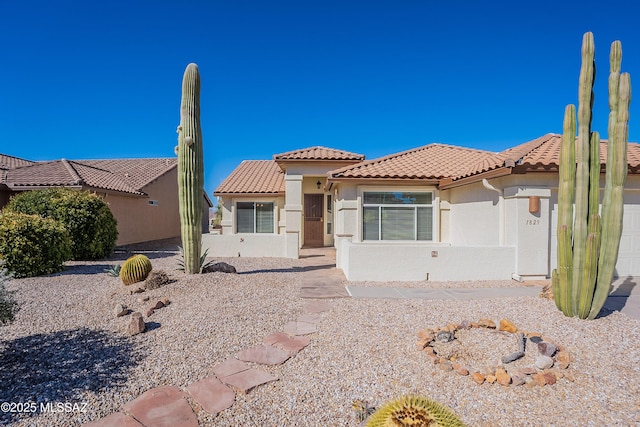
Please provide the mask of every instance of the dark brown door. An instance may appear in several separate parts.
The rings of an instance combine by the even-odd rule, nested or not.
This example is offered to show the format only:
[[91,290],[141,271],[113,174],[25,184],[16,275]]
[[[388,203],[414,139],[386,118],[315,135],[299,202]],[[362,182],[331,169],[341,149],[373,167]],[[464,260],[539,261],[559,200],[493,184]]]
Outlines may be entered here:
[[304,245],[308,247],[316,247],[323,246],[324,242],[323,235],[323,204],[324,194],[304,194]]

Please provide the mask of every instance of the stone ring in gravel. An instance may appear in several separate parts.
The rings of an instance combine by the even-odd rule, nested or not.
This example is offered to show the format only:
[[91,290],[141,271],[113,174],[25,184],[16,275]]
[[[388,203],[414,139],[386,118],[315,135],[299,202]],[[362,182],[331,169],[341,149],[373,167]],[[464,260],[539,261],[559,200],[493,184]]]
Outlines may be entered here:
[[487,383],[491,384],[496,383],[506,386],[516,386],[526,384],[530,386],[554,385],[561,377],[574,382],[573,373],[568,370],[571,359],[570,353],[539,333],[520,331],[510,320],[502,319],[497,326],[491,319],[481,319],[476,322],[465,321],[437,328],[427,328],[418,332],[418,348],[426,354],[442,371],[451,371],[464,376],[470,375],[473,381],[479,384]]

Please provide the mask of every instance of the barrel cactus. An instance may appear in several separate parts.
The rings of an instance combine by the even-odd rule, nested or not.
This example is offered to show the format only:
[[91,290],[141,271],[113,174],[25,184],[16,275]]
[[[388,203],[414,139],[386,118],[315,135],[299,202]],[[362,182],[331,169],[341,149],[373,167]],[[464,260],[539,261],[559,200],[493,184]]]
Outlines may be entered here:
[[601,168],[600,157],[600,137],[598,132],[591,132],[594,78],[595,74],[595,50],[592,32],[583,36],[582,51],[582,63],[579,84],[578,133],[576,141],[576,114],[574,105],[567,105],[565,112],[559,170],[558,213],[558,265],[551,275],[555,304],[566,316],[592,320],[597,316],[604,304],[609,293],[617,260],[623,220],[623,192],[628,169],[627,156],[629,109],[631,93],[630,77],[628,73],[620,73],[622,52],[620,41],[614,41],[611,46],[610,56],[608,141],[605,183],[601,214],[599,210],[600,189],[599,185]]
[[418,396],[404,396],[404,397],[388,402],[377,410],[369,419],[366,425],[368,427],[401,427],[405,426],[420,427],[465,427],[461,420],[449,409],[431,400]]
[[139,282],[144,281],[152,270],[152,264],[147,256],[140,254],[136,254],[126,260],[123,264],[120,270],[120,278],[124,285],[128,285]]
[[204,168],[202,138],[200,119],[200,77],[197,65],[192,63],[187,66],[183,78],[180,123],[178,127],[178,171],[179,209],[181,225],[182,245],[184,252],[184,265],[186,274],[200,273],[200,258],[202,235],[202,222],[204,179]]

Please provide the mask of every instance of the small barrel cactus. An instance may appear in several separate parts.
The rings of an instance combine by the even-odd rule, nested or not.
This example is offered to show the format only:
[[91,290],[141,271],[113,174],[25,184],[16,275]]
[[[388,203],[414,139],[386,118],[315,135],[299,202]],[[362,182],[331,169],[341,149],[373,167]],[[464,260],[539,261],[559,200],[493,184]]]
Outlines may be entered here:
[[436,427],[464,427],[464,425],[452,411],[434,401],[418,396],[404,396],[404,397],[388,402],[378,409],[369,419],[367,423],[367,427],[403,427],[401,426],[425,427],[429,426]]
[[126,260],[122,266],[120,272],[120,277],[124,285],[128,285],[143,281],[147,278],[152,269],[152,265],[148,257],[140,254],[136,254]]

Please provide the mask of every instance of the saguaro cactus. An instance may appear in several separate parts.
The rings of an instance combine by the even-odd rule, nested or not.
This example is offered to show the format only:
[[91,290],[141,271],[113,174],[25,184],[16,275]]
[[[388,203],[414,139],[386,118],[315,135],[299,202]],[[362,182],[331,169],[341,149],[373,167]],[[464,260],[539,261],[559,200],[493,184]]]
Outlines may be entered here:
[[180,122],[178,129],[178,172],[179,208],[185,272],[189,274],[200,273],[200,258],[202,235],[202,222],[204,179],[204,174],[202,136],[200,121],[200,77],[197,65],[192,63],[187,66],[183,77]]
[[610,112],[608,126],[607,161],[604,194],[602,205],[602,220],[599,212],[600,182],[600,137],[598,132],[591,132],[593,97],[593,87],[595,71],[593,34],[589,32],[584,34],[582,46],[582,64],[579,83],[578,134],[576,141],[576,117],[574,105],[568,105],[565,111],[559,173],[558,208],[558,268],[552,272],[552,283],[556,305],[567,316],[577,316],[583,319],[593,319],[598,315],[609,293],[617,258],[622,230],[623,192],[628,168],[627,154],[629,107],[631,94],[629,73],[620,74],[622,52],[620,41],[614,41],[611,45],[609,87],[609,100]]

